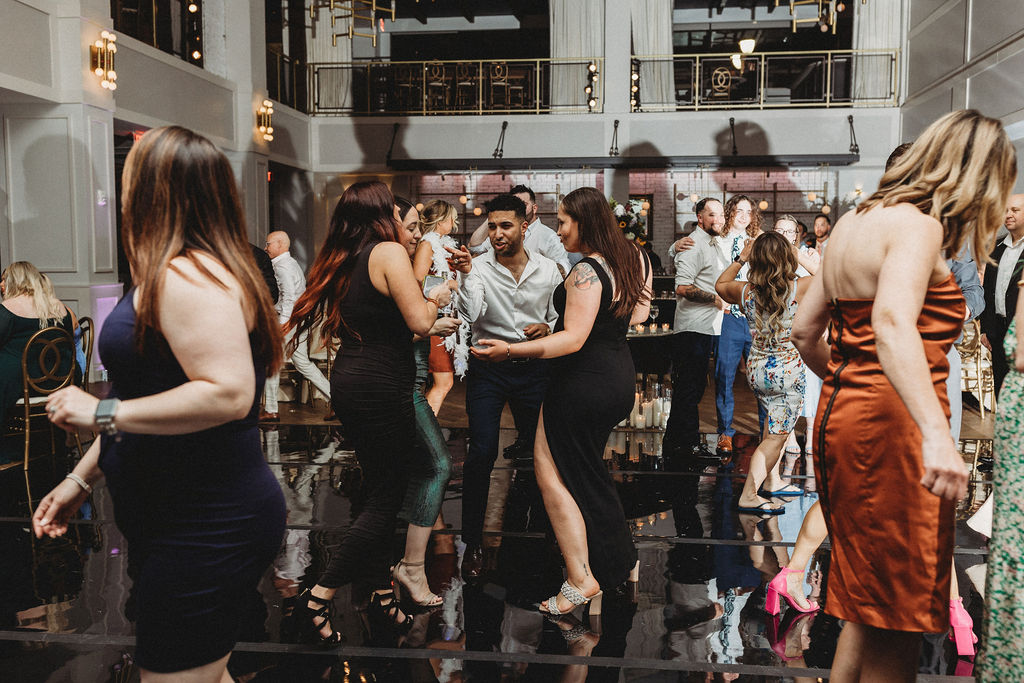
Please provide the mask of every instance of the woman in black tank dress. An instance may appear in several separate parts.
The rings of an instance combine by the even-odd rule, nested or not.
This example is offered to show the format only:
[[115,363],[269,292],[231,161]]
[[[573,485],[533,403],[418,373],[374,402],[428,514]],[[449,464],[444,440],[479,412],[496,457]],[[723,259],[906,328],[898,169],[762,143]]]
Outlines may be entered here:
[[68,477],[41,501],[32,520],[36,535],[63,535],[70,518],[103,476],[113,502],[116,522],[127,541],[137,643],[135,658],[146,682],[157,672],[192,681],[223,681],[229,654],[251,615],[257,584],[279,549],[284,530],[285,510],[282,492],[262,456],[256,417],[265,370],[276,371],[282,356],[282,337],[268,292],[251,253],[229,163],[210,141],[180,127],[148,131],[129,152],[124,172],[122,235],[135,284],[105,320],[98,349],[112,381],[112,399],[102,402],[75,387],[54,393],[46,403],[51,419],[57,426],[103,431]]
[[626,580],[636,562],[636,553],[617,492],[601,456],[612,428],[627,416],[633,404],[635,369],[625,340],[629,324],[648,319],[652,276],[647,256],[623,235],[602,192],[588,186],[567,194],[558,210],[558,234],[567,250],[585,255],[553,294],[559,317],[554,333],[541,339],[512,344],[482,339],[472,353],[492,362],[525,357],[556,358],[538,426],[534,458],[536,478],[569,574],[559,593],[541,605],[542,610],[557,615],[592,600],[591,615],[600,614],[601,587],[614,587]]
[[405,622],[390,587],[390,552],[396,519],[403,500],[408,459],[415,446],[415,421],[412,401],[415,372],[412,333],[425,337],[435,322],[439,305],[444,307],[451,295],[447,284],[431,289],[426,300],[416,279],[405,247],[400,242],[401,221],[390,190],[381,182],[364,182],[351,185],[342,195],[332,217],[328,237],[311,268],[306,289],[297,302],[287,328],[298,330],[294,338],[299,340],[307,330],[321,325],[324,338],[338,337],[341,343],[330,377],[332,404],[347,440],[351,442],[362,471],[361,506],[339,546],[333,549],[325,570],[315,586],[298,597],[296,615],[300,625],[327,646],[342,640],[331,624],[328,608],[338,588],[358,578],[373,589],[371,607],[387,613],[395,622]]

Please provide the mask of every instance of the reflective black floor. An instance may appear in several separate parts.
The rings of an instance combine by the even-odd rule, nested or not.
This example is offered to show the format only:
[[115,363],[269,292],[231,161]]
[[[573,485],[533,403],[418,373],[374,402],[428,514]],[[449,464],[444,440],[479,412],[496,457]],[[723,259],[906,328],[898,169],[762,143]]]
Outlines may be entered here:
[[[289,511],[286,544],[254,597],[252,627],[231,658],[230,671],[240,681],[811,681],[827,677],[841,623],[824,614],[806,615],[784,610],[781,620],[764,612],[765,585],[787,561],[805,513],[818,497],[800,456],[793,463],[793,481],[808,492],[786,504],[786,514],[767,518],[736,513],[736,502],[754,440],[738,436],[735,463],[692,471],[659,457],[652,435],[611,442],[622,452],[605,451],[635,534],[641,562],[640,581],[607,591],[601,620],[591,620],[581,611],[559,621],[546,620],[535,608],[561,585],[562,570],[528,461],[515,464],[501,458],[492,478],[488,516],[487,565],[483,578],[468,585],[460,576],[461,464],[465,450],[464,434],[454,430],[449,441],[457,468],[442,511],[449,528],[436,534],[427,557],[432,588],[444,595],[444,608],[417,617],[412,629],[402,636],[373,624],[355,607],[363,598],[357,588],[341,590],[336,598],[337,625],[347,638],[344,645],[328,652],[296,641],[290,610],[302,582],[313,578],[347,523],[359,473],[351,454],[332,441],[326,428],[282,427],[264,433],[267,458],[285,493]],[[113,523],[109,498],[100,487],[83,519],[65,539],[35,541],[28,532],[22,471],[12,470],[0,482],[0,612],[0,681],[125,681],[138,679],[131,659],[133,626],[123,615],[130,588],[123,540]],[[985,558],[984,539],[958,521],[956,557],[960,590],[968,610],[979,625],[983,600],[974,584]],[[920,664],[921,680],[951,680],[970,675],[971,662],[958,659],[945,633],[926,636]],[[828,578],[827,542],[808,567],[808,592],[824,596]],[[65,457],[35,467],[32,488],[37,496],[68,469]],[[972,482],[972,498],[963,504],[960,517],[987,495],[988,484],[980,479]],[[400,529],[394,539],[399,558],[402,541]],[[515,432],[506,432],[501,445],[510,444]]]

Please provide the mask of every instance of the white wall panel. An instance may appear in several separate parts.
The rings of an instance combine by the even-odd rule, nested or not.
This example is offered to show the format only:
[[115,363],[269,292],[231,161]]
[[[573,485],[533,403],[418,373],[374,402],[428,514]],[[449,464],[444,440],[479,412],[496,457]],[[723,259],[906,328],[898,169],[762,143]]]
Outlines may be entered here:
[[1012,36],[1024,32],[1024,4],[1019,0],[972,0],[971,5],[970,40],[970,59],[983,54]]
[[47,87],[51,87],[53,83],[52,45],[49,14],[41,10],[16,0],[3,0],[0,4],[0,26],[5,27],[0,44],[0,73]]
[[145,125],[160,125],[172,122],[194,130],[214,139],[219,144],[234,145],[235,138],[234,107],[234,84],[206,73],[202,70],[127,37],[119,37],[117,59],[118,86],[115,96],[117,118]]
[[942,77],[963,65],[965,52],[964,39],[966,28],[966,13],[967,5],[965,0],[959,1],[942,7],[945,11],[939,16],[935,17],[918,31],[913,31],[909,40],[908,55],[908,94],[913,95]]
[[112,135],[111,125],[109,119],[100,119],[87,116],[90,170],[91,202],[91,265],[93,273],[110,273],[114,271],[116,242],[114,233],[116,224],[114,214],[116,207],[116,198],[114,192],[112,165],[113,150],[111,145]]
[[76,179],[73,172],[74,162],[72,123],[68,116],[48,117],[9,117],[5,119],[5,134],[10,224],[10,259],[30,261],[42,271],[73,272],[77,270],[75,217]]

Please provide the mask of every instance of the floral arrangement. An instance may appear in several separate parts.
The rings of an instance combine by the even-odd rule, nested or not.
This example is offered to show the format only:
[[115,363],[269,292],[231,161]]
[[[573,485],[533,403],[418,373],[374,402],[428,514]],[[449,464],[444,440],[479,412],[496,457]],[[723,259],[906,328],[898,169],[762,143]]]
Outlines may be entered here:
[[629,240],[634,240],[643,245],[646,240],[647,233],[646,229],[647,211],[644,206],[645,202],[638,199],[631,199],[624,203],[620,203],[611,197],[609,204],[617,221],[618,226]]

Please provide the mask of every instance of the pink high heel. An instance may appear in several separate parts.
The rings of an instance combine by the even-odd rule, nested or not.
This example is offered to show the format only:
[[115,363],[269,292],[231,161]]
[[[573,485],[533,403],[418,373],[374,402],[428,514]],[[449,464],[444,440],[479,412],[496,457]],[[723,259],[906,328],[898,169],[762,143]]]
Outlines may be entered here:
[[809,601],[810,608],[806,609],[802,608],[788,593],[787,578],[787,574],[803,574],[803,571],[792,570],[788,568],[783,568],[772,580],[768,585],[765,603],[765,610],[770,614],[777,615],[780,611],[780,605],[779,596],[784,597],[791,607],[801,612],[807,613],[819,610],[819,605],[813,601]]
[[973,620],[963,606],[962,598],[950,599],[950,617],[951,631],[948,637],[956,643],[958,657],[968,657],[976,655],[974,645],[979,640],[973,631]]

